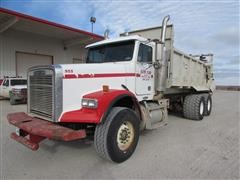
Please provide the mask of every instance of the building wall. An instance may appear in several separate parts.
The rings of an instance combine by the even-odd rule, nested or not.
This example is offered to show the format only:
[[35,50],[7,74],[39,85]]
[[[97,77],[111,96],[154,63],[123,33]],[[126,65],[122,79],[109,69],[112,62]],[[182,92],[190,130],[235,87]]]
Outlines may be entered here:
[[13,30],[8,30],[0,34],[0,79],[4,76],[16,76],[16,53],[17,51],[36,54],[41,54],[53,56],[53,64],[66,64],[73,63],[73,59],[81,59],[86,55],[86,50],[82,47],[77,45],[69,47],[65,50],[62,41],[57,39],[36,34],[21,31]]

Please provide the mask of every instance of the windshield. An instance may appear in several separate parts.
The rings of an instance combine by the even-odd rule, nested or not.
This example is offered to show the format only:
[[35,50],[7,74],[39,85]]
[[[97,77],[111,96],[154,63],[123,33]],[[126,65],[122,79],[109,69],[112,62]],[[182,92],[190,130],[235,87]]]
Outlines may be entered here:
[[19,80],[11,80],[11,86],[20,85],[27,85],[27,80],[21,79],[17,79]]
[[134,41],[123,41],[125,42],[121,42],[110,44],[108,44],[96,47],[91,48],[88,50],[87,63],[95,63],[114,62],[129,61],[132,59],[134,47]]

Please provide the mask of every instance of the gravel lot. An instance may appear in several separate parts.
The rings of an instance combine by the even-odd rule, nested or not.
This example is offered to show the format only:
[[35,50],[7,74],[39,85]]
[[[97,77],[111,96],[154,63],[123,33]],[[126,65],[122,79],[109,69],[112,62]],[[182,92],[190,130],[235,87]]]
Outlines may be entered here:
[[228,91],[216,91],[214,95],[213,103],[213,110],[210,117],[205,117],[203,121],[193,121],[170,115],[168,125],[159,129],[142,133],[137,149],[131,158],[122,164],[116,164],[102,160],[96,155],[93,145],[91,141],[59,142],[46,140],[41,143],[38,151],[34,152],[28,149],[11,139],[10,140],[9,134],[16,129],[7,123],[6,115],[11,112],[26,111],[26,105],[19,105],[11,106],[7,100],[0,100],[1,150],[1,179],[35,179],[39,178],[44,179],[120,179],[152,179],[181,178],[187,179],[198,178],[228,178],[239,179],[240,164],[239,143],[239,119],[240,93]]

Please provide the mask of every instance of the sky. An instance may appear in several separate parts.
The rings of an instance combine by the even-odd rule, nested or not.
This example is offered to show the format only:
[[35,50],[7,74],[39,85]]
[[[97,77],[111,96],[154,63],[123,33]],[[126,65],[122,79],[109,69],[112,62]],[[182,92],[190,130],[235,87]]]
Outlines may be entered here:
[[5,0],[0,0],[0,7],[6,8],[62,24],[88,31],[91,31],[91,24],[89,20],[91,16],[97,17],[94,26],[94,33],[102,35],[107,27],[110,31],[110,37],[117,37],[120,33],[133,30],[161,25],[162,20],[164,16],[169,14],[171,17],[170,23],[174,23],[174,46],[179,49],[189,54],[193,54],[214,53],[214,73],[216,84],[221,85],[240,85],[240,9],[240,4],[239,0],[170,0],[166,1],[162,0],[131,0],[112,0],[108,1],[104,0],[89,0],[87,1],[75,0]]

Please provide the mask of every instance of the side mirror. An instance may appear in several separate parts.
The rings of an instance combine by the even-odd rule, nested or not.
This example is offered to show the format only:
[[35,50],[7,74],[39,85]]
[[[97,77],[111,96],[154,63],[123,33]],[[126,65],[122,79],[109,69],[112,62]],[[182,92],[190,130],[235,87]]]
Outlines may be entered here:
[[159,61],[162,57],[162,52],[164,44],[158,43],[156,43],[156,61]]

